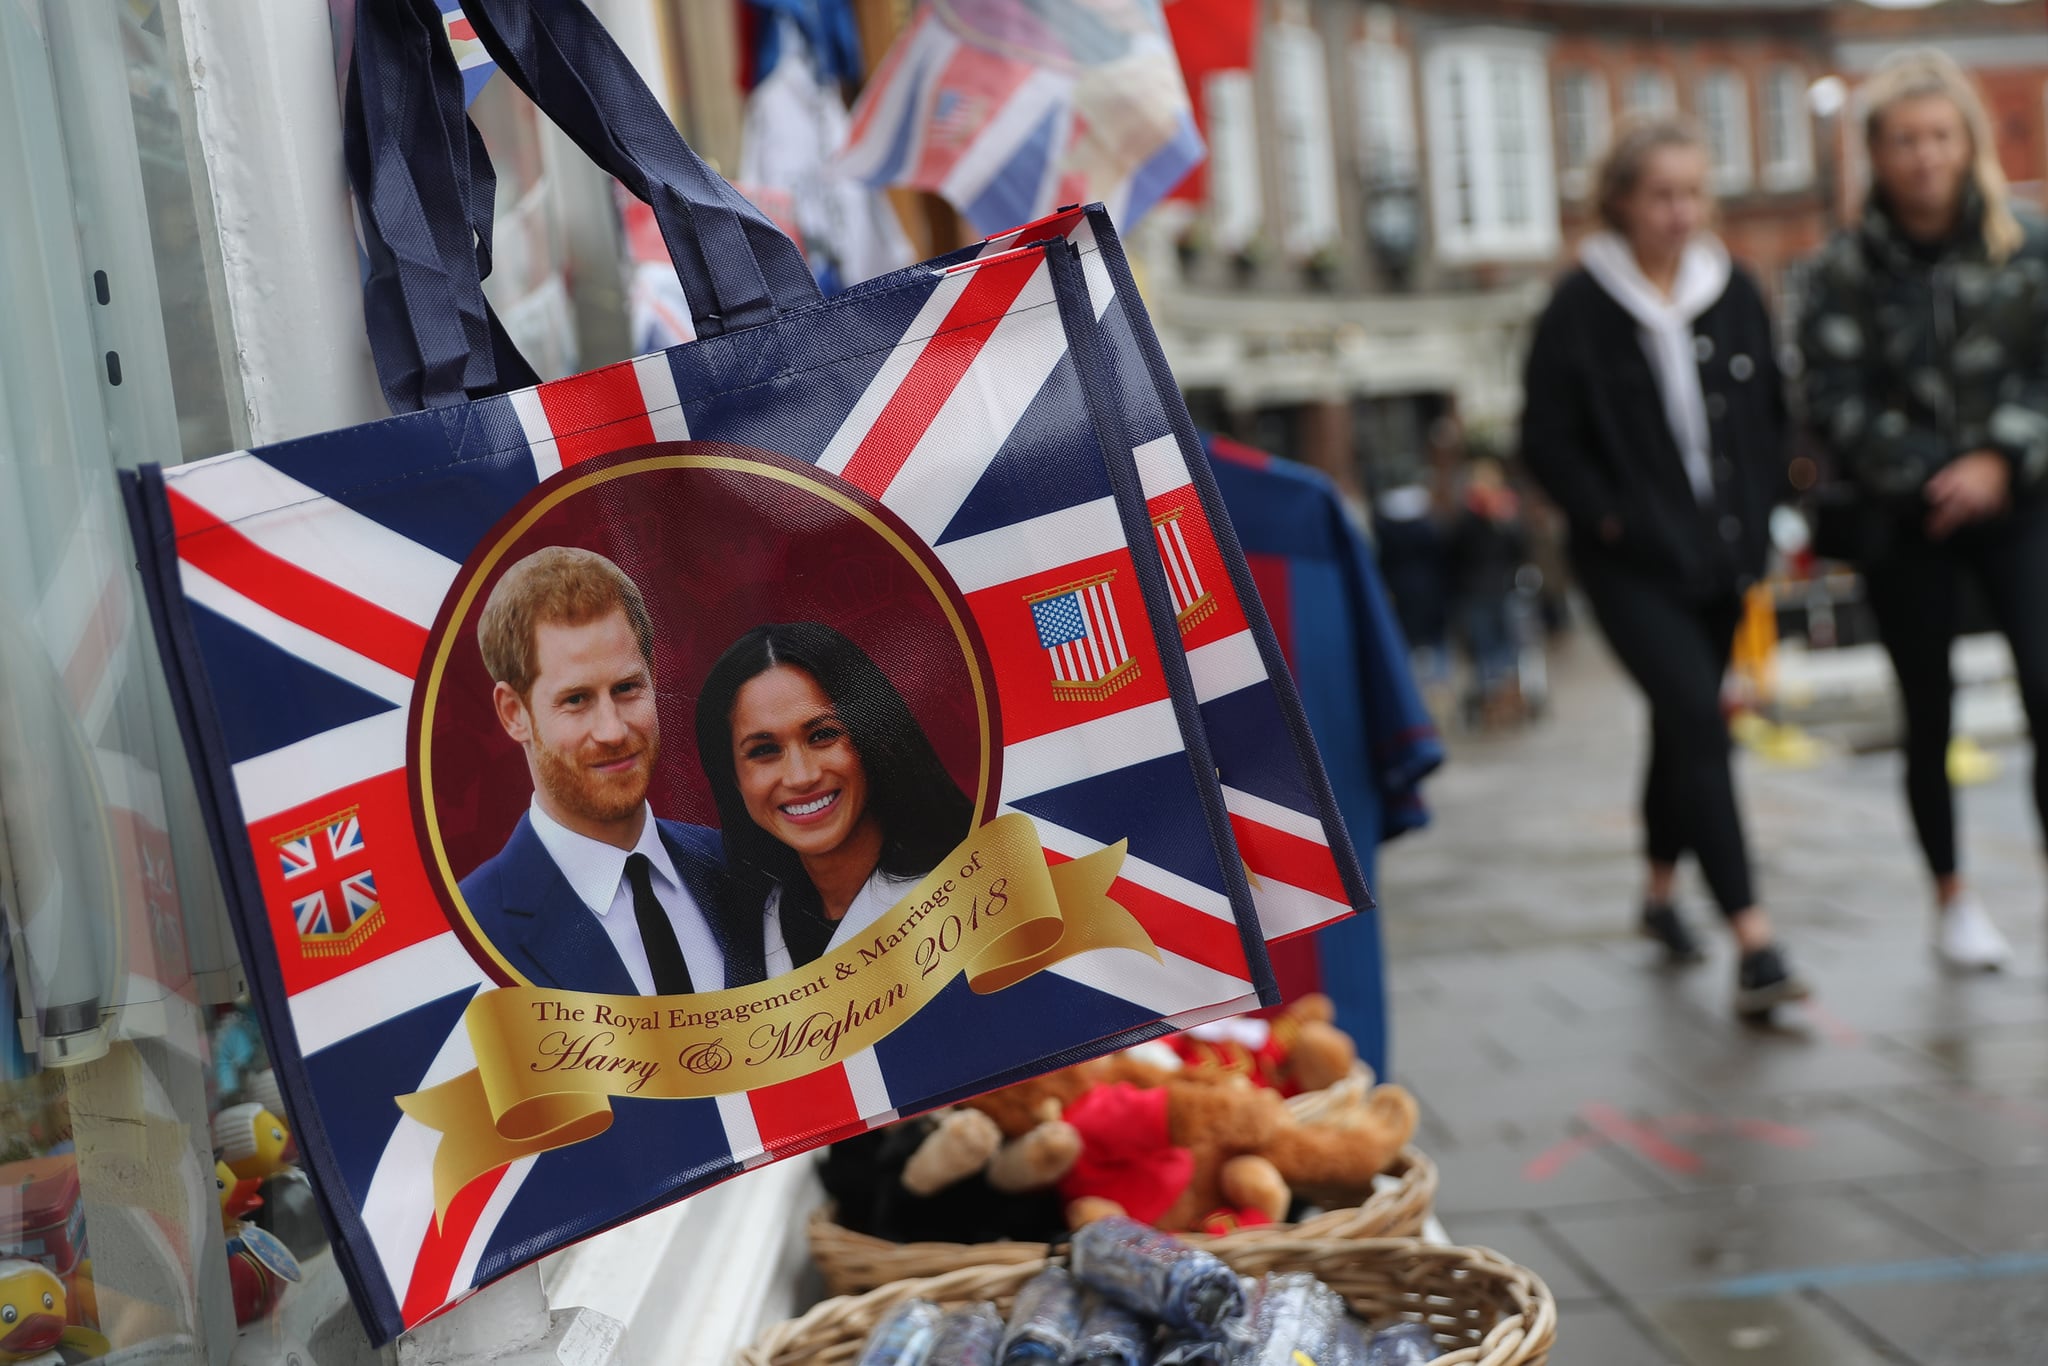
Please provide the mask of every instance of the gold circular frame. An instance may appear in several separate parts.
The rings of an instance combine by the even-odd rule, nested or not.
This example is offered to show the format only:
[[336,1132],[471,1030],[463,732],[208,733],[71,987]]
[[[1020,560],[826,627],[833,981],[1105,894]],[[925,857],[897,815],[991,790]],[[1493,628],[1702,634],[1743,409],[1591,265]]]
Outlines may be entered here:
[[[441,682],[462,622],[467,621],[481,587],[507,552],[538,520],[574,496],[619,479],[652,472],[681,469],[713,470],[761,477],[810,493],[862,522],[909,563],[944,610],[967,667],[974,694],[980,751],[979,776],[972,821],[976,829],[988,820],[995,795],[995,742],[988,661],[964,612],[964,597],[928,547],[911,539],[847,491],[826,482],[832,475],[763,452],[750,456],[690,453],[667,454],[626,461],[574,476],[533,501],[467,569],[452,609],[437,625],[428,667],[421,672],[411,763],[418,792],[418,820],[431,852],[431,872],[461,922],[471,949],[487,955],[496,974],[515,985],[534,986],[485,935],[467,905],[449,860],[436,813],[432,743]],[[718,442],[661,443],[742,450]]]

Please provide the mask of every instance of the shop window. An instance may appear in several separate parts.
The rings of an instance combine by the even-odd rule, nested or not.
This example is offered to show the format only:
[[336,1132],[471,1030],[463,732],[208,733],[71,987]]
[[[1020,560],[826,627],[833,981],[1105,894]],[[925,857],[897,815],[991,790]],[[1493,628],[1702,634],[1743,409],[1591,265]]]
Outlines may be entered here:
[[1556,250],[1558,236],[1546,75],[1541,48],[1509,38],[1497,43],[1452,41],[1431,50],[1424,71],[1438,254],[1450,261],[1547,257]]
[[1599,73],[1582,69],[1564,71],[1557,81],[1557,104],[1561,161],[1559,183],[1565,195],[1575,199],[1583,199],[1591,189],[1593,168],[1604,151],[1610,134],[1606,82]]
[[1709,154],[1712,184],[1717,192],[1725,194],[1742,192],[1750,188],[1752,176],[1747,91],[1741,75],[1730,69],[1716,69],[1702,75],[1695,90],[1696,109]]
[[1793,65],[1773,66],[1762,84],[1760,95],[1763,130],[1763,183],[1771,190],[1801,189],[1813,181],[1813,154],[1805,72]]

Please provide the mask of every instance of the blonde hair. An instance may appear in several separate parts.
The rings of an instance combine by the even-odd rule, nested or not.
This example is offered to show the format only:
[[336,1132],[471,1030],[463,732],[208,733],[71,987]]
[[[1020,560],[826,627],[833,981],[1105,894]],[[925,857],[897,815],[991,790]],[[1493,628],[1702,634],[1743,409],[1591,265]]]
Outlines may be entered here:
[[1998,157],[1991,121],[1977,87],[1961,67],[1945,53],[1928,47],[1901,51],[1886,58],[1859,92],[1867,143],[1876,144],[1885,116],[1901,103],[1929,97],[1944,97],[1961,113],[1973,144],[1973,179],[1983,205],[1982,235],[1989,258],[1999,264],[2009,259],[2022,245],[2025,233],[2010,209],[2008,183]]
[[576,626],[603,619],[616,611],[624,611],[651,674],[653,667],[654,638],[651,623],[639,588],[613,561],[593,551],[554,545],[534,552],[515,563],[493,587],[478,621],[477,634],[483,661],[493,681],[508,684],[522,699],[528,696],[538,673],[536,629],[544,623]]
[[1706,149],[1705,139],[1691,120],[1669,115],[1633,115],[1625,118],[1597,167],[1595,204],[1602,220],[1613,231],[1626,233],[1619,205],[1636,189],[1651,157],[1658,151],[1673,148]]

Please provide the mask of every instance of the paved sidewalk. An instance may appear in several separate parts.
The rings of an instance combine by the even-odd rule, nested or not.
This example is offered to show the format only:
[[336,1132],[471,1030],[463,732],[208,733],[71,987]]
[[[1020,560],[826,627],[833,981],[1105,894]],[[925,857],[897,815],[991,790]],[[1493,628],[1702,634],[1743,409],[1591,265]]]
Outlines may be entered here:
[[[1648,1366],[1652,1364],[2013,1366],[2048,1362],[2048,884],[2041,872],[2022,747],[1996,747],[2004,772],[1963,797],[1966,857],[1981,891],[2018,949],[2018,967],[1994,978],[1946,979],[1927,955],[1928,893],[1907,828],[1896,752],[1841,754],[1802,772],[1744,762],[1741,779],[1763,894],[1821,999],[1768,1032],[1740,1027],[1729,1012],[1733,958],[1720,938],[1706,967],[1667,975],[1631,931],[1638,893],[1634,804],[1644,714],[1595,639],[1581,639],[1558,655],[1553,718],[1522,735],[1464,741],[1429,789],[1436,825],[1385,850],[1380,874],[1394,1003],[1396,1072],[1424,1101],[1423,1141],[1444,1169],[1439,1208],[1454,1239],[1494,1246],[1543,1273],[1564,1306],[1557,1366]],[[1709,928],[1706,896],[1688,872],[1686,905]]]

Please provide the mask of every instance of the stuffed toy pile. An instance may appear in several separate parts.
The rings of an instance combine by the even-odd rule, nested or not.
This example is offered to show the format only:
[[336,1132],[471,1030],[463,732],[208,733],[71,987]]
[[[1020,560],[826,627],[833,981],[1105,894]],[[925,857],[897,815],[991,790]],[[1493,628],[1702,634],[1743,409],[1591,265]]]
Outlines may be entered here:
[[1286,1097],[1335,1087],[1356,1071],[1356,1047],[1331,1021],[1328,999],[1309,995],[1273,1021],[1234,1020],[1052,1073],[833,1146],[822,1173],[838,1222],[854,1231],[899,1242],[1047,1241],[1102,1218],[1124,1215],[1167,1231],[1216,1233],[1281,1221],[1305,1203],[1358,1203],[1411,1137],[1419,1115],[1413,1097],[1396,1085],[1357,1089],[1304,1124],[1286,1104]]

